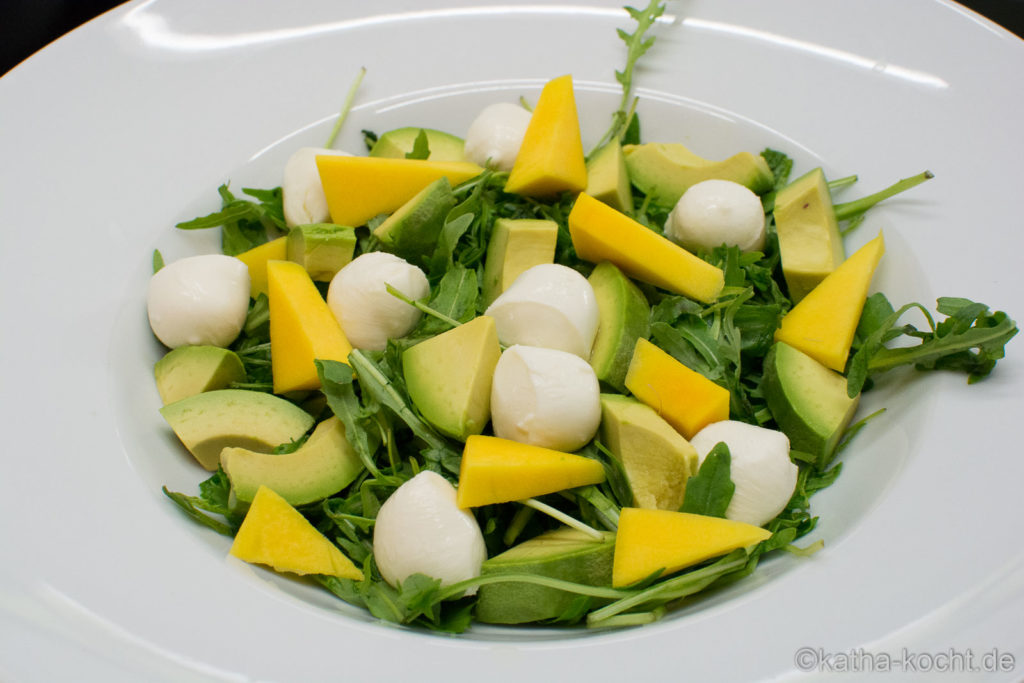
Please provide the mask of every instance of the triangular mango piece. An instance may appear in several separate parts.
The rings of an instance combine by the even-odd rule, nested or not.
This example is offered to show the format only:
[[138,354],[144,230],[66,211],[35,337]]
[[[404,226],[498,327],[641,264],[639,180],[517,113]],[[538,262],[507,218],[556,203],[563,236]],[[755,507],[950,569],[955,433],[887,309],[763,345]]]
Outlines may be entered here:
[[775,340],[784,342],[808,355],[827,367],[838,372],[844,371],[851,344],[862,312],[874,272],[884,251],[884,237],[880,234],[863,246],[826,277],[785,316],[775,334]]
[[369,157],[323,155],[316,158],[322,184],[333,224],[359,227],[377,215],[393,213],[430,184],[445,176],[453,186],[480,174],[484,169],[470,162],[455,162]]
[[633,395],[652,409],[688,440],[709,424],[728,419],[731,395],[728,390],[688,367],[648,340],[641,338],[637,342],[624,382],[626,387]]
[[605,472],[600,462],[589,458],[491,436],[473,435],[468,437],[462,456],[456,505],[462,509],[498,503],[521,500],[580,486],[599,483],[605,481]]
[[565,75],[549,81],[543,89],[533,112],[518,154],[505,186],[507,192],[533,197],[550,197],[563,191],[580,192],[586,188],[588,179],[571,76]]
[[339,324],[303,266],[290,261],[270,261],[267,265],[269,297],[271,353],[274,393],[303,389],[317,389],[320,385],[314,359],[336,360],[347,363],[347,358],[352,349]]
[[250,282],[250,296],[255,299],[260,293],[268,294],[267,273],[267,262],[271,260],[287,260],[287,237],[281,237],[248,250],[236,256],[245,263],[249,270]]
[[283,498],[266,486],[261,486],[255,496],[231,547],[230,554],[247,562],[267,565],[280,572],[327,575],[361,581],[364,575],[340,550]]
[[715,302],[724,287],[724,274],[721,269],[699,258],[678,245],[617,210],[582,192],[577,198],[568,217],[568,225],[573,245],[579,257],[593,263],[609,261],[633,278],[705,303]]
[[664,575],[735,550],[753,545],[770,537],[772,532],[749,524],[720,518],[673,511],[632,508],[622,508],[620,516],[613,562],[612,587],[627,586],[648,576],[658,569],[664,569]]

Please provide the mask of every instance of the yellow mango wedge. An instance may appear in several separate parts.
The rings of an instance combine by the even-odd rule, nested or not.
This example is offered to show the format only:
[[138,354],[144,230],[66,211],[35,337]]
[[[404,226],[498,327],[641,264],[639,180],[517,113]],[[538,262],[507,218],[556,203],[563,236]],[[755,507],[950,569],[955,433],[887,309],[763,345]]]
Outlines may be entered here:
[[466,441],[462,457],[457,495],[457,506],[463,509],[504,502],[516,501],[580,486],[599,483],[605,480],[604,470],[600,462],[585,457],[490,436],[472,435]]
[[627,586],[648,576],[658,569],[663,569],[665,575],[738,549],[754,545],[770,537],[770,531],[748,524],[720,518],[665,510],[622,508],[620,516],[613,561],[612,580],[613,587]]
[[275,393],[304,389],[317,389],[320,385],[314,359],[336,360],[347,363],[347,358],[352,349],[339,324],[303,266],[289,261],[269,261],[267,267],[268,279],[273,382]]
[[634,278],[705,303],[714,302],[724,287],[724,275],[722,270],[706,262],[622,213],[584,193],[579,195],[568,217],[568,224],[574,248],[580,258],[595,263],[609,261]]
[[838,372],[844,371],[851,344],[860,318],[874,272],[884,252],[884,237],[880,234],[848,258],[814,288],[784,317],[775,335],[775,340],[784,342],[808,355],[827,367]]
[[588,179],[571,76],[565,75],[549,81],[543,89],[533,113],[514,165],[505,186],[507,192],[533,197],[550,197],[564,191],[579,192],[586,188]]
[[379,214],[392,213],[433,182],[445,176],[453,186],[482,173],[484,169],[470,162],[444,162],[424,160],[324,155],[317,157],[317,165],[333,223],[349,226],[360,226]]
[[364,578],[361,570],[282,497],[266,486],[260,486],[230,548],[230,554],[247,562],[267,565],[280,572],[326,575],[360,581]]
[[255,299],[260,293],[268,295],[267,274],[267,262],[271,260],[287,260],[287,254],[286,237],[281,237],[258,246],[237,255],[237,258],[245,263],[249,269],[250,281],[250,296]]
[[625,379],[625,386],[638,399],[653,409],[687,439],[691,439],[695,434],[708,424],[729,419],[730,391],[689,368],[651,342],[641,338],[637,342]]

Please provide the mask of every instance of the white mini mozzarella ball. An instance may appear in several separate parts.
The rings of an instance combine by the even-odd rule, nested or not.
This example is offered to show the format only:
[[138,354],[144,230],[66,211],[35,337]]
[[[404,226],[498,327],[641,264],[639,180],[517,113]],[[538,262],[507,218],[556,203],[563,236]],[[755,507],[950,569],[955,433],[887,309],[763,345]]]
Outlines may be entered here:
[[503,352],[494,370],[491,397],[491,418],[495,436],[524,443],[567,452],[576,451],[591,440],[599,427],[601,416],[599,383],[592,367],[576,355],[553,349],[514,345]]
[[741,251],[754,251],[763,249],[765,242],[765,217],[762,204],[758,196],[746,187],[732,181],[713,179],[700,182],[687,189],[671,212],[665,226],[665,235],[690,251],[710,250],[723,244],[739,247]]
[[283,210],[286,223],[289,227],[306,224],[328,222],[330,218],[327,201],[322,185],[315,157],[322,155],[349,156],[346,152],[331,149],[306,147],[298,150],[291,156],[285,166],[282,187]]
[[388,283],[412,301],[420,299],[429,294],[429,284],[423,270],[399,257],[386,252],[369,252],[361,255],[343,267],[333,278],[328,289],[327,302],[352,346],[359,349],[384,350],[388,339],[401,337],[410,332],[420,319],[421,313],[418,309],[402,301],[387,291]]
[[571,268],[557,264],[541,264],[527,269],[488,307],[486,314],[494,318],[499,339],[504,346],[516,344],[557,349],[572,353],[584,359],[589,359],[599,322],[599,312],[593,288],[585,277]]
[[[381,574],[387,583],[396,586],[410,576],[419,573],[440,580],[443,586],[479,576],[486,549],[481,531],[471,512],[459,509],[456,504],[456,489],[442,477],[434,472],[423,471],[399,487],[383,504],[377,514],[373,538],[374,557]],[[476,593],[475,586],[466,593]]]
[[791,498],[797,483],[798,468],[789,458],[790,446],[788,438],[781,432],[737,421],[726,420],[710,424],[697,433],[691,441],[698,454],[701,463],[717,443],[723,442],[728,446],[731,458],[731,479],[736,487],[726,513],[728,519],[762,526],[779,514]]
[[500,171],[510,171],[513,166],[531,118],[530,112],[520,106],[508,103],[497,103],[486,107],[471,124],[465,137],[464,152],[469,160],[482,166],[487,165]]
[[246,318],[250,297],[250,279],[247,265],[235,257],[217,254],[209,254],[184,258],[166,265],[151,277],[147,295],[148,318],[153,332],[162,343],[171,348],[188,345],[207,345],[226,347],[239,335]]

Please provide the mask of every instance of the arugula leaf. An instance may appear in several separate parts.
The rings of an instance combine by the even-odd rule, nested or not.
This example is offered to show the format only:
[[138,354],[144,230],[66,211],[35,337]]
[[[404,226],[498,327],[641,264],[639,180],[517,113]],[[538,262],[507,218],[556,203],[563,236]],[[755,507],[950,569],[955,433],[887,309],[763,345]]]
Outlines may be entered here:
[[345,425],[346,438],[358,455],[366,468],[373,476],[381,476],[374,459],[381,444],[377,427],[371,412],[364,408],[356,394],[353,384],[355,377],[351,367],[338,361],[316,359],[315,363],[322,390],[332,411]]
[[176,228],[188,230],[222,227],[222,253],[233,256],[260,245],[268,241],[268,231],[288,230],[283,215],[282,191],[280,187],[268,190],[243,188],[243,192],[257,200],[253,201],[237,198],[224,183],[217,189],[222,201],[222,210],[210,214],[177,224]]
[[373,147],[379,139],[376,133],[367,129],[362,129],[361,132],[367,152],[371,151]]
[[764,158],[772,172],[774,179],[773,190],[777,191],[787,184],[792,170],[793,160],[783,152],[769,148],[765,148],[760,155]]
[[425,130],[421,128],[418,133],[414,141],[413,147],[411,151],[405,154],[405,159],[418,160],[426,160],[430,154],[428,139]]
[[642,10],[627,6],[625,10],[636,23],[636,28],[632,34],[622,29],[617,29],[617,36],[626,43],[627,51],[626,64],[622,71],[615,70],[615,77],[622,87],[623,94],[618,110],[613,113],[611,126],[594,149],[599,149],[616,137],[621,139],[627,131],[629,124],[629,108],[633,87],[633,74],[637,61],[654,45],[655,37],[644,37],[647,32],[664,12],[666,5],[658,0],[652,0],[646,8]]
[[162,255],[160,251],[154,248],[152,259],[152,266],[154,274],[163,268],[165,264]]
[[[848,395],[852,397],[860,393],[869,377],[902,365],[912,364],[919,370],[952,370],[966,373],[971,384],[988,375],[1005,353],[1005,345],[1019,332],[1015,322],[1000,310],[990,314],[988,306],[962,298],[940,298],[937,302],[938,311],[946,315],[946,319],[936,325],[927,309],[918,303],[910,303],[894,311],[883,294],[879,293],[868,298],[858,329],[858,335],[864,337],[848,365]],[[904,313],[915,308],[922,311],[930,329],[923,331],[910,324],[896,327]],[[917,345],[889,348],[885,343],[903,335],[921,340]]]
[[723,518],[734,493],[735,485],[730,478],[731,456],[728,447],[724,442],[719,442],[708,454],[701,465],[697,475],[687,480],[685,495],[681,511],[690,513]]

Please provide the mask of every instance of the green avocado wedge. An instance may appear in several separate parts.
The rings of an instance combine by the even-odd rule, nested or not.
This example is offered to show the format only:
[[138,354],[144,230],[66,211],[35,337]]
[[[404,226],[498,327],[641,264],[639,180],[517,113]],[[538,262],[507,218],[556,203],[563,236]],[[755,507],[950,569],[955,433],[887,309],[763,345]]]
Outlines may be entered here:
[[827,368],[806,354],[782,342],[776,342],[765,358],[762,388],[766,402],[781,431],[788,437],[793,450],[815,455],[819,466],[823,466],[831,460],[840,438],[855,413],[859,400],[859,395],[853,398],[847,396],[847,381],[845,377]]
[[269,452],[279,445],[297,440],[305,434],[313,424],[312,416],[288,401],[268,393],[236,389],[222,389],[197,394],[164,406],[159,411],[188,450],[205,469],[213,471],[219,467],[222,448],[231,446]]
[[356,244],[356,236],[354,228],[327,223],[294,226],[288,234],[286,241],[286,252],[288,260],[301,264],[314,281],[329,282],[339,270],[352,260]]
[[[615,537],[612,532],[603,532],[603,540],[598,540],[579,530],[563,527],[537,536],[485,561],[481,569],[481,576],[504,574],[529,574],[596,586],[610,586]],[[480,586],[475,611],[476,619],[484,623],[516,624],[555,619],[568,610],[579,597],[575,594],[539,585],[517,582],[499,582]]]
[[232,382],[246,382],[246,372],[238,355],[228,349],[212,346],[183,346],[169,351],[154,365],[154,376],[159,394],[164,405],[207,391],[227,388]]
[[634,209],[631,185],[622,147],[618,139],[613,139],[607,144],[594,152],[586,163],[588,184],[585,193],[622,212],[631,214]]
[[728,180],[744,185],[757,194],[762,194],[772,189],[774,182],[772,171],[763,157],[747,152],[741,152],[720,161],[709,160],[695,154],[682,144],[672,143],[648,143],[639,145],[628,145],[624,147],[625,161],[631,182],[656,205],[665,208],[672,208],[689,187],[705,180],[714,179]]
[[793,302],[798,302],[845,260],[845,251],[827,183],[821,168],[816,168],[777,191],[773,210],[783,273]]
[[588,279],[593,289],[599,312],[599,327],[591,353],[590,362],[600,382],[619,391],[625,391],[624,379],[638,338],[647,338],[650,331],[650,307],[644,294],[619,268],[608,262],[602,262],[596,266]]
[[447,215],[455,203],[450,183],[446,177],[441,177],[419,192],[393,213],[374,229],[373,234],[384,245],[385,249],[414,263],[424,263],[433,252]]
[[540,219],[517,219],[499,218],[495,221],[487,249],[482,280],[483,305],[485,309],[526,270],[536,265],[553,263],[557,243],[558,227],[555,221]]
[[230,480],[233,492],[238,501],[250,503],[261,485],[269,487],[294,507],[326,498],[340,491],[355,479],[363,469],[362,461],[346,439],[344,424],[336,417],[332,416],[318,425],[305,443],[292,453],[282,454],[263,453],[237,447],[223,448],[220,457],[221,465]]
[[439,130],[415,127],[403,127],[383,133],[369,151],[369,156],[373,157],[394,158],[405,158],[407,154],[413,151],[416,139],[422,130],[426,136],[429,152],[428,159],[434,161],[466,161],[464,150],[464,142],[461,138]]
[[494,319],[488,316],[478,316],[471,321],[414,345],[403,352],[402,361],[404,378],[412,402],[428,422],[447,435],[464,442],[471,435],[481,433],[489,420],[492,379],[501,351]]

